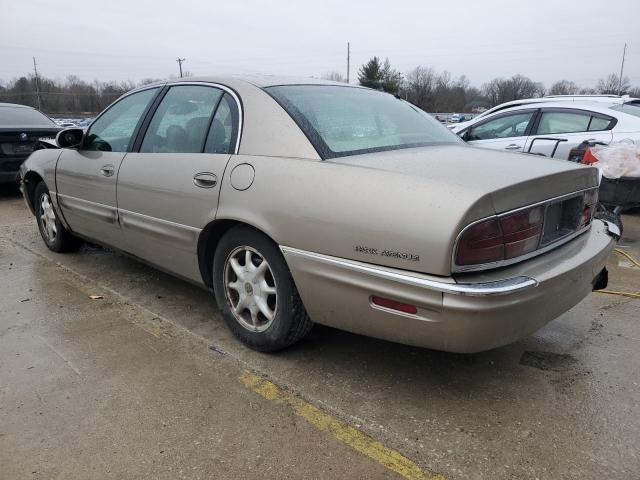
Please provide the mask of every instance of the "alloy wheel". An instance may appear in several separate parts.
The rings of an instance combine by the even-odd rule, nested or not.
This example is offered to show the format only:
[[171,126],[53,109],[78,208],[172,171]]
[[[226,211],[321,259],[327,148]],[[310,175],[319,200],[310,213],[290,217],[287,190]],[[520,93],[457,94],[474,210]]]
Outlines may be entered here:
[[262,332],[269,328],[275,318],[277,306],[277,292],[275,280],[273,273],[267,261],[258,251],[248,246],[240,246],[232,250],[225,261],[224,272],[224,281],[225,295],[235,319],[246,329],[253,332]]
[[40,198],[39,211],[39,219],[41,223],[43,232],[48,242],[51,243],[55,242],[57,233],[56,216],[48,193],[43,193]]

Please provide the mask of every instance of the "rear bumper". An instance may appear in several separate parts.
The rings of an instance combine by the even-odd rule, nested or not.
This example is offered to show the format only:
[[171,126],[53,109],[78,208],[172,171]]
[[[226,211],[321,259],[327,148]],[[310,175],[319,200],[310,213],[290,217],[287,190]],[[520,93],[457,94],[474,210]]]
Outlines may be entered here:
[[19,178],[19,171],[21,164],[25,161],[27,157],[22,158],[8,157],[0,157],[0,183],[8,183],[17,182]]
[[[510,343],[534,332],[578,303],[592,290],[594,280],[602,270],[615,243],[604,222],[595,220],[590,230],[567,244],[536,258],[488,273],[466,274],[455,279],[429,276],[281,247],[306,308],[314,322],[353,332],[402,343],[441,350],[466,353],[486,350]],[[417,314],[408,314],[372,305],[371,296],[378,296],[417,306]]]

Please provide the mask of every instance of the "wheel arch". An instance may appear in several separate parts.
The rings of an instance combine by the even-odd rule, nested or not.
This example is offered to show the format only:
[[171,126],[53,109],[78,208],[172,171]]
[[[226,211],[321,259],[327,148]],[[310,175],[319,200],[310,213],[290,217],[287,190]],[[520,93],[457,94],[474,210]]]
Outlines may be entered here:
[[41,182],[45,182],[44,178],[38,172],[31,170],[26,172],[23,178],[23,184],[24,196],[31,211],[35,216],[35,203],[34,198],[36,186]]
[[214,255],[220,240],[226,232],[237,226],[246,226],[256,230],[269,238],[276,246],[280,245],[267,232],[247,222],[236,219],[228,219],[227,218],[214,220],[207,224],[198,237],[197,252],[199,269],[204,283],[207,287],[212,288],[212,273]]

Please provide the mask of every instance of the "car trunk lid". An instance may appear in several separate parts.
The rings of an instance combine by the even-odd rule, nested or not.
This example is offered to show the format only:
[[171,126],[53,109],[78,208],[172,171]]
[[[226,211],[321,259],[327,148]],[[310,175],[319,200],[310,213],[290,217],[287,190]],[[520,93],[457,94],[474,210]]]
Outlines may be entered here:
[[499,214],[514,209],[589,188],[598,187],[597,170],[570,162],[531,155],[507,153],[462,146],[436,146],[391,151],[337,158],[333,162],[383,170],[415,177],[423,177],[434,183],[449,185],[463,190],[470,196],[478,199],[489,196],[495,214]]

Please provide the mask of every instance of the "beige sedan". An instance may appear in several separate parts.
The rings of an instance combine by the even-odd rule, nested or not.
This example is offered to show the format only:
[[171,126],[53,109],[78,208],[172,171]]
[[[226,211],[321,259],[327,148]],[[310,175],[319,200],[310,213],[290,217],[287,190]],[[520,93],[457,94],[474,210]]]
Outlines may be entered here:
[[205,78],[148,85],[124,95],[97,117],[88,130],[66,129],[56,138],[60,149],[39,150],[30,156],[21,169],[22,190],[47,246],[55,252],[75,251],[84,238],[126,253],[213,291],[228,326],[241,341],[258,350],[278,350],[303,338],[314,322],[384,339],[448,351],[471,352],[498,347],[528,335],[581,301],[592,289],[606,286],[605,260],[615,243],[616,227],[592,218],[597,202],[598,177],[595,169],[557,160],[476,149],[467,146],[433,118],[404,101],[378,91],[332,82],[253,77],[249,78]]

